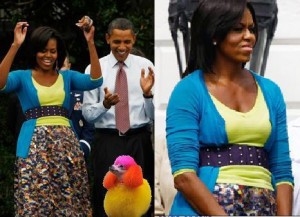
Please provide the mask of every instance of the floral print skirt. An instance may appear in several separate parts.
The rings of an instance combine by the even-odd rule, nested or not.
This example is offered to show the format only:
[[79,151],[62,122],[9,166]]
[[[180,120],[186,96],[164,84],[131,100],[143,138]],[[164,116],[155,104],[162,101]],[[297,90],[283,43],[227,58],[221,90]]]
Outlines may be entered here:
[[271,190],[262,188],[247,186],[240,185],[236,184],[220,184],[216,183],[214,190],[213,195],[218,202],[224,209],[228,215],[241,216],[246,216],[244,215],[253,216],[272,216],[276,215],[276,201],[275,192]]
[[15,194],[15,206],[16,216],[36,216],[40,217],[59,216],[92,216],[90,201],[90,193],[87,170],[83,155],[78,140],[70,127],[62,126],[39,126],[35,128],[30,147],[28,158],[17,158],[15,166],[15,172],[16,174],[14,182]]

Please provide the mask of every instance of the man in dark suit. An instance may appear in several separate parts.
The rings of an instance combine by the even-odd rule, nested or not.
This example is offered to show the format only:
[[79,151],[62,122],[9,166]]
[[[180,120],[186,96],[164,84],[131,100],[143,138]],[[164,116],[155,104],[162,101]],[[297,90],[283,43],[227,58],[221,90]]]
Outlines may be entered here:
[[86,162],[88,158],[90,153],[91,148],[90,145],[92,143],[94,136],[95,129],[94,124],[88,123],[84,118],[82,115],[81,105],[82,105],[83,96],[83,92],[81,91],[75,91],[71,92],[71,103],[70,108],[74,108],[70,110],[70,118],[72,121],[73,126],[77,135],[78,136],[81,148],[83,151]]

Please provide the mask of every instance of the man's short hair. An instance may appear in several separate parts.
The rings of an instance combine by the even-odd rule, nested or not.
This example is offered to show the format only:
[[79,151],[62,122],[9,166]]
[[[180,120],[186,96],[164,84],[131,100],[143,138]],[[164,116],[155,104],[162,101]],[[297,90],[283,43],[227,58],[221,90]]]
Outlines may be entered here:
[[134,35],[135,33],[134,26],[132,22],[129,20],[125,18],[117,18],[110,22],[110,23],[108,27],[107,33],[110,35],[114,29],[127,30],[131,30]]

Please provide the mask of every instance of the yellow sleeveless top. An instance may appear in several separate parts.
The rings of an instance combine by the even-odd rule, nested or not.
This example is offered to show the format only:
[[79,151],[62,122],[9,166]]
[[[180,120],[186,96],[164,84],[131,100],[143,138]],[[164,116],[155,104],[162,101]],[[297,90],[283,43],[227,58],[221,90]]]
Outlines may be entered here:
[[[63,78],[61,74],[60,73],[56,81],[53,85],[49,87],[41,85],[34,80],[34,78],[32,78],[33,83],[36,89],[37,89],[37,93],[39,100],[41,106],[57,105],[61,106],[63,103],[65,96]],[[37,119],[36,126],[49,125],[59,125],[70,126],[69,119],[66,118],[62,116],[44,116],[46,117],[41,117]]]

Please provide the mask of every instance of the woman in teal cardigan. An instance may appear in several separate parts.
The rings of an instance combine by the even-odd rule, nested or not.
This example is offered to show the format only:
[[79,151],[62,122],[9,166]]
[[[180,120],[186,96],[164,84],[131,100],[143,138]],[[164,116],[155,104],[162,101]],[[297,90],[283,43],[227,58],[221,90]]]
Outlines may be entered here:
[[170,215],[187,215],[191,216],[204,215],[291,215],[292,205],[293,179],[291,169],[286,122],[286,109],[283,97],[279,87],[275,83],[244,68],[245,63],[249,60],[258,35],[254,11],[251,5],[245,0],[216,0],[214,1],[201,1],[193,16],[191,27],[191,45],[190,58],[184,79],[177,84],[172,93],[168,105],[166,122],[167,144],[175,186],[178,192],[174,200]]
[[[15,92],[19,98],[26,120],[23,124],[18,138],[17,147],[16,172],[14,184],[15,190],[15,216],[92,216],[90,201],[88,177],[83,153],[80,148],[79,142],[73,130],[71,121],[69,120],[70,90],[90,90],[101,86],[103,82],[102,74],[94,41],[94,26],[90,26],[89,32],[86,28],[83,32],[88,45],[92,70],[89,76],[73,70],[59,71],[66,56],[66,49],[61,36],[55,29],[46,26],[38,27],[32,32],[30,40],[31,46],[29,57],[30,69],[9,72],[15,56],[26,36],[29,24],[25,22],[18,22],[14,30],[14,40],[8,52],[0,65],[0,90],[4,92]],[[77,26],[83,26],[80,20]]]

